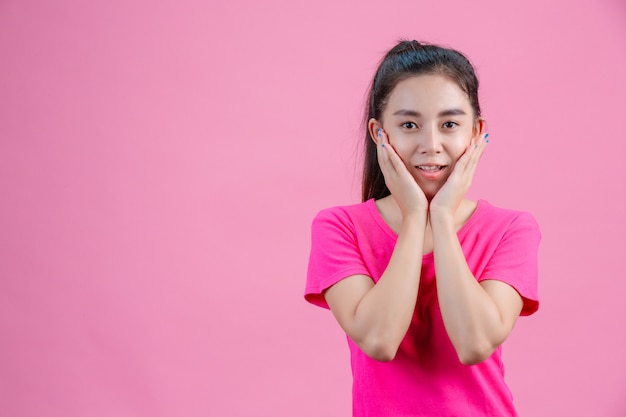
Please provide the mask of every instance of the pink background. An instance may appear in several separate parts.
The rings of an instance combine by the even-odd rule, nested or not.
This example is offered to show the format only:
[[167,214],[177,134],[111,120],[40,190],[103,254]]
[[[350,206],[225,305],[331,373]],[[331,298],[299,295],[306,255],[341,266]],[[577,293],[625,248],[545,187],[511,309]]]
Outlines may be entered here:
[[348,416],[350,412],[350,372],[345,338],[328,312],[306,304],[302,297],[309,246],[309,223],[319,208],[358,201],[359,171],[355,158],[363,98],[379,57],[401,36],[448,44],[469,54],[482,82],[481,96],[491,140],[470,193],[498,205],[532,211],[542,227],[540,312],[521,321],[505,346],[507,377],[522,416],[624,416],[626,384],[626,165],[626,6],[622,0],[437,2],[431,1],[187,1],[15,1],[0,1],[0,416]]

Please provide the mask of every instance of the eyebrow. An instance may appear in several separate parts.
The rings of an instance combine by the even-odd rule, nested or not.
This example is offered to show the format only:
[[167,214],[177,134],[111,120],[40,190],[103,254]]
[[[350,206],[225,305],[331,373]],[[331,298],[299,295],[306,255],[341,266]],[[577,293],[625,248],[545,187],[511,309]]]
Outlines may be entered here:
[[[438,115],[438,117],[452,116],[457,115],[467,115],[462,109],[452,108],[454,109],[449,109],[441,111]],[[406,109],[402,109],[393,113],[393,115],[421,117],[420,113],[413,110]]]

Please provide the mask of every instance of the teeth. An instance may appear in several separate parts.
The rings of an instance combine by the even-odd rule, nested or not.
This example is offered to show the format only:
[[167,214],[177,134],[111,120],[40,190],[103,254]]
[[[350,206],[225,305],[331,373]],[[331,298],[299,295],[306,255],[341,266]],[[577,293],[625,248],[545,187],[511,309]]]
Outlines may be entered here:
[[439,166],[419,166],[417,167],[421,170],[428,171],[437,171],[441,169],[443,167]]

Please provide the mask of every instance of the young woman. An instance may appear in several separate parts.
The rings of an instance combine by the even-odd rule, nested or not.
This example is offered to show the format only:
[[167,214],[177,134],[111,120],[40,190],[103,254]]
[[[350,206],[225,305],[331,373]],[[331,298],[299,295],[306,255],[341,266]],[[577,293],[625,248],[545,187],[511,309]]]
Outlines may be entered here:
[[386,54],[373,79],[366,110],[365,161],[363,176],[363,204],[322,210],[312,224],[312,244],[305,296],[309,302],[330,309],[348,337],[353,375],[353,416],[516,416],[511,394],[504,381],[500,347],[510,333],[519,315],[528,315],[537,311],[537,256],[540,234],[536,221],[529,213],[494,207],[484,200],[472,201],[465,198],[479,160],[488,142],[478,100],[478,82],[471,63],[459,51],[403,40]]

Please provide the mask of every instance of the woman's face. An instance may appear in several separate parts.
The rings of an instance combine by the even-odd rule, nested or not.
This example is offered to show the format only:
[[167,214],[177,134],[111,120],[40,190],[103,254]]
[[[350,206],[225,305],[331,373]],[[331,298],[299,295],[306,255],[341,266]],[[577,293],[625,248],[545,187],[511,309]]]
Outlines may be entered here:
[[370,127],[374,133],[379,126],[385,131],[391,144],[429,200],[433,197],[446,181],[453,169],[456,162],[469,146],[475,142],[484,129],[484,120],[476,119],[467,95],[454,81],[442,75],[421,75],[409,78],[398,83],[389,96],[387,103],[382,115],[382,125],[378,126],[376,121],[372,120]]

